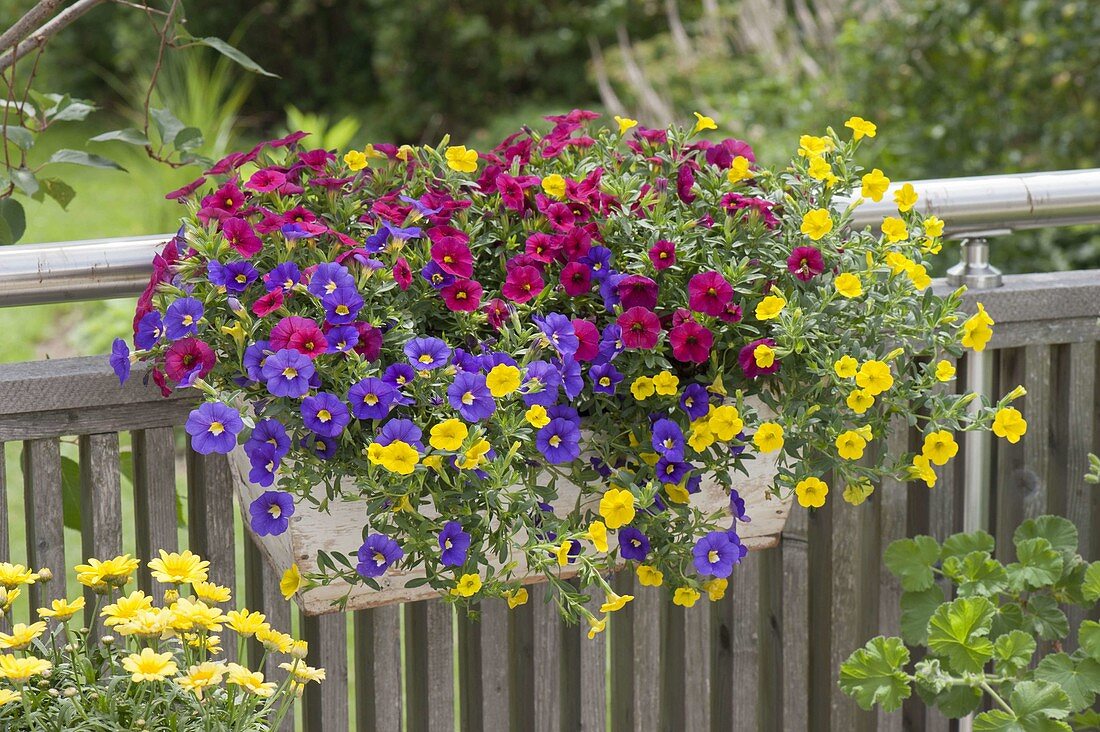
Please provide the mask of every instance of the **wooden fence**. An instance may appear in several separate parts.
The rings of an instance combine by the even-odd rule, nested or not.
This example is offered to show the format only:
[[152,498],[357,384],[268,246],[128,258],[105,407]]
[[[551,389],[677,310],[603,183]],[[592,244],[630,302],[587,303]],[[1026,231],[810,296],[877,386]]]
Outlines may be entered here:
[[[924,532],[941,538],[961,528],[963,454],[940,472],[936,489],[904,484],[882,485],[864,506],[851,507],[834,492],[824,509],[809,512],[796,508],[777,548],[751,554],[735,572],[726,599],[687,610],[672,606],[661,591],[638,587],[628,572],[613,579],[618,591],[635,593],[637,600],[615,615],[606,633],[589,642],[580,627],[563,625],[539,588],[528,605],[511,612],[498,601],[481,603],[478,620],[455,616],[451,607],[437,600],[318,618],[294,618],[235,513],[225,458],[200,456],[187,450],[179,428],[190,408],[186,397],[165,399],[135,378],[122,389],[101,357],[0,365],[0,443],[20,442],[24,515],[12,515],[0,449],[0,559],[12,556],[11,525],[25,520],[27,547],[15,547],[15,558],[58,569],[85,557],[110,555],[127,546],[146,559],[152,550],[185,544],[211,560],[213,580],[238,588],[237,596],[285,629],[294,623],[311,645],[311,663],[327,667],[328,681],[307,691],[301,723],[308,732],[388,730],[833,730],[949,729],[947,722],[913,701],[895,715],[863,713],[836,689],[838,663],[872,634],[897,632],[899,587],[880,562],[884,547],[897,538]],[[990,523],[1002,549],[1019,519],[1049,511],[1067,516],[1079,526],[1085,557],[1100,554],[1100,495],[1083,483],[1087,452],[1100,450],[1098,351],[1100,336],[1100,271],[1005,277],[1005,287],[967,297],[983,301],[997,322],[993,339],[996,394],[1023,383],[1029,391],[1021,406],[1029,422],[1028,436],[1016,446],[996,443]],[[65,555],[62,445],[77,441],[81,557]],[[31,588],[34,606],[76,590],[59,570],[55,581]],[[177,482],[186,496],[186,532],[177,532]],[[901,450],[916,437],[900,430],[888,442]],[[149,590],[152,583],[144,569],[139,584]]]

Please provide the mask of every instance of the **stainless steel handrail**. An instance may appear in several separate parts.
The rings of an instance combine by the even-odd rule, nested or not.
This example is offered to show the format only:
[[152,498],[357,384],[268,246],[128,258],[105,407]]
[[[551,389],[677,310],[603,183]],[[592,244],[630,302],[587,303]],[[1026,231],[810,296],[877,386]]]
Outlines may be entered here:
[[[945,235],[954,238],[972,238],[1006,233],[1015,230],[1100,223],[1100,169],[912,181],[920,197],[918,209],[946,221]],[[172,234],[91,240],[0,247],[0,307],[110,298],[139,294],[147,282],[154,253]],[[878,204],[867,200],[854,211],[854,227],[877,226],[885,215],[897,214],[892,192],[901,184],[896,182]],[[844,208],[848,201],[839,201],[838,206]]]

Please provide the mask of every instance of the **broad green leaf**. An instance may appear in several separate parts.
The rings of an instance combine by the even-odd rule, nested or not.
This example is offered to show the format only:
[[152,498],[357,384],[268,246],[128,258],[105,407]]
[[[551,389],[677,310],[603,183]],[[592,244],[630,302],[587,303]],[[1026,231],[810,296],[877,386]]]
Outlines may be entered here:
[[922,535],[909,539],[901,539],[890,544],[884,555],[884,561],[889,570],[898,577],[904,590],[909,591],[922,591],[931,586],[934,580],[932,568],[939,558],[940,546],[932,537]]
[[1089,656],[1096,660],[1100,661],[1100,623],[1090,620],[1084,620],[1079,628],[1078,639],[1081,650]]
[[39,190],[33,197],[35,200],[42,201],[48,196],[56,201],[64,211],[76,195],[75,190],[69,185],[59,178],[45,178],[38,180],[41,186]]
[[34,145],[35,139],[35,135],[29,130],[20,126],[8,126],[6,132],[8,139],[17,146],[24,150],[29,150]]
[[1053,548],[1050,542],[1044,538],[1022,539],[1016,543],[1018,562],[1010,564],[1006,569],[1011,587],[1016,590],[1036,589],[1054,584],[1062,573],[1064,557]]
[[934,707],[949,718],[957,718],[965,716],[977,710],[981,704],[982,694],[980,690],[972,687],[962,685],[950,687],[938,693],[934,693],[923,685],[917,682],[916,687],[919,696],[926,705]]
[[1069,632],[1069,624],[1065,614],[1059,607],[1056,601],[1048,595],[1033,595],[1028,600],[1026,611],[1026,617],[1030,622],[1034,633],[1044,640],[1054,640],[1061,639],[1067,636]]
[[1100,561],[1090,563],[1086,571],[1082,589],[1085,601],[1094,602],[1100,598]]
[[1014,630],[995,639],[994,644],[994,667],[997,673],[1009,676],[1013,676],[1022,669],[1027,667],[1036,649],[1036,641],[1028,634],[1018,630]]
[[952,555],[943,561],[943,572],[958,585],[958,596],[963,597],[978,595],[990,597],[998,594],[1007,588],[1008,580],[1004,567],[997,561],[991,558],[990,553],[983,551],[975,551],[961,557]]
[[143,146],[148,145],[149,142],[145,134],[139,130],[132,128],[126,128],[103,133],[89,139],[89,142],[95,142],[118,141],[134,145]]
[[74,100],[67,97],[64,97],[65,102],[59,105],[46,114],[53,121],[81,121],[87,118],[89,114],[98,108],[89,102],[82,100]]
[[32,196],[39,190],[39,183],[34,173],[28,169],[24,168],[15,168],[10,170],[10,174],[12,181],[19,190],[28,196]]
[[986,636],[990,629],[995,609],[990,600],[980,597],[958,599],[937,609],[930,620],[928,647],[935,654],[947,659],[950,669],[957,672],[969,672],[978,673],[993,654],[993,644]]
[[991,535],[983,531],[955,534],[947,538],[943,544],[941,558],[945,559],[952,556],[962,557],[976,551],[982,551],[992,554],[995,546],[995,540]]
[[1074,524],[1064,517],[1049,515],[1045,515],[1025,521],[1015,530],[1013,540],[1017,547],[1024,541],[1037,538],[1045,538],[1054,550],[1064,555],[1067,560],[1076,555],[1078,547],[1078,531]]
[[275,78],[280,78],[275,74],[267,71],[245,54],[220,38],[214,37],[193,38],[196,42],[214,49],[247,70],[262,75]]
[[200,129],[193,127],[184,127],[177,135],[174,141],[174,145],[178,151],[192,150],[203,145],[203,136]]
[[1032,628],[1031,624],[1025,620],[1021,606],[1017,603],[1009,602],[998,607],[991,629],[990,636],[994,638],[1014,630],[1024,630],[1030,632]]
[[909,660],[909,652],[900,639],[879,636],[872,639],[862,648],[855,651],[841,666],[839,684],[844,693],[851,695],[862,709],[869,711],[877,702],[886,713],[900,708],[902,701],[911,695],[909,680],[904,668]]
[[1058,686],[1068,697],[1070,707],[1068,711],[1079,711],[1092,705],[1100,688],[1100,663],[1090,657],[1076,661],[1064,652],[1045,656],[1039,663],[1034,672],[1035,679],[1049,682]]
[[974,732],[1024,732],[1024,728],[1019,723],[1016,716],[1000,709],[996,709],[977,715],[974,719],[973,728]]
[[1072,724],[1074,730],[1100,730],[1100,712],[1089,709],[1077,714],[1073,717]]
[[80,165],[90,167],[122,170],[126,170],[121,165],[107,158],[82,151],[67,149],[59,149],[49,158],[48,163],[63,163]]
[[900,601],[901,612],[900,623],[901,636],[908,645],[923,645],[927,643],[929,621],[935,611],[945,600],[942,588],[934,583],[931,587],[919,592],[903,592]]
[[177,135],[184,129],[185,125],[168,109],[158,109],[154,108],[149,111],[163,144],[168,145],[173,144]]
[[22,204],[10,197],[0,199],[0,245],[9,245],[18,242],[25,232],[26,227],[25,216]]
[[1043,681],[1025,681],[1016,684],[1009,698],[1009,704],[1013,709],[1018,717],[1023,718],[1032,715],[1039,715],[1055,719],[1061,719],[1069,715],[1070,700],[1066,692],[1056,684]]

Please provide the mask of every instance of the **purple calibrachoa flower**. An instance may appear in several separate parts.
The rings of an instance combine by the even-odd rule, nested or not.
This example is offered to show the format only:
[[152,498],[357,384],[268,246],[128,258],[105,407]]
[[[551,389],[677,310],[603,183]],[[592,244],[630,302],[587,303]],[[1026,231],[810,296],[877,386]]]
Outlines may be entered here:
[[676,423],[668,419],[660,419],[652,427],[652,445],[655,451],[669,461],[682,461],[684,456],[684,436],[682,431]]
[[327,322],[336,325],[341,325],[353,322],[363,306],[364,302],[357,290],[353,287],[342,287],[322,297],[322,305],[325,311],[325,318]]
[[297,265],[293,262],[283,262],[278,265],[263,277],[263,281],[267,290],[272,291],[276,289],[280,289],[284,291],[290,291],[301,279],[301,272]]
[[697,383],[693,383],[684,388],[679,403],[692,421],[699,419],[707,414],[709,410],[709,395],[705,387]]
[[145,350],[153,348],[160,340],[164,335],[164,331],[163,320],[159,312],[153,311],[144,315],[137,325],[134,337],[134,343],[137,348]]
[[297,398],[307,393],[309,389],[309,381],[315,374],[314,364],[308,356],[291,349],[283,349],[266,358],[260,373],[266,382],[268,390],[273,396]]
[[423,432],[415,423],[407,419],[399,418],[390,420],[383,425],[376,437],[375,442],[384,447],[396,441],[402,441],[420,450],[424,449],[422,441]]
[[247,454],[250,462],[251,469],[249,473],[250,482],[266,488],[274,483],[275,473],[279,466],[279,460],[275,455],[275,448],[271,445],[264,442],[253,446]]
[[676,460],[672,460],[664,456],[662,456],[655,466],[655,472],[659,481],[665,483],[678,484],[685,478],[692,467],[691,463]]
[[388,366],[381,377],[384,382],[393,386],[395,390],[394,403],[401,405],[410,405],[414,403],[413,399],[405,394],[402,390],[414,381],[416,374],[415,370],[409,365],[405,363],[396,363]]
[[747,515],[745,500],[741,497],[736,489],[731,489],[729,507],[734,520],[734,525],[738,521],[745,523],[751,522],[751,517]]
[[305,426],[322,437],[335,437],[340,434],[350,421],[350,416],[347,408],[337,395],[326,392],[320,392],[315,395],[304,398],[301,405],[301,412]]
[[202,404],[190,413],[184,428],[191,437],[192,449],[201,454],[221,453],[228,454],[236,444],[236,439],[243,426],[240,414],[234,409],[220,402],[208,402]]
[[113,341],[111,354],[109,358],[109,362],[119,380],[121,386],[128,379],[131,372],[130,351],[125,341],[121,338],[117,338]]
[[345,353],[353,350],[359,341],[359,330],[353,325],[339,325],[332,328],[325,333],[327,344],[328,342],[327,353]]
[[358,550],[358,557],[359,561],[355,570],[363,577],[372,578],[382,576],[390,566],[404,556],[404,552],[395,540],[381,534],[370,534]]
[[559,370],[561,377],[563,389],[569,401],[575,400],[580,394],[584,387],[584,383],[580,363],[571,358],[567,358],[563,364],[554,363]]
[[435,261],[430,261],[421,271],[421,275],[434,289],[439,290],[452,284],[456,280],[455,276],[445,272]]
[[564,359],[570,359],[576,351],[579,344],[572,321],[566,316],[559,313],[550,313],[544,317],[532,316],[532,320],[537,326],[550,345],[555,348],[560,356]]
[[622,558],[628,560],[644,561],[651,550],[650,540],[638,529],[631,527],[626,527],[618,531],[619,552]]
[[694,565],[699,574],[710,575],[721,578],[727,578],[732,574],[733,566],[741,560],[741,554],[738,545],[731,541],[729,534],[725,531],[712,531],[697,541],[693,549]]
[[204,314],[204,308],[200,301],[190,296],[173,301],[168,307],[164,319],[164,324],[167,337],[171,340],[177,340],[197,333],[198,325]]
[[544,361],[535,361],[528,364],[523,389],[523,401],[527,407],[537,404],[548,407],[554,405],[557,400],[562,381],[560,372],[551,364]]
[[334,438],[330,438],[311,433],[302,442],[305,448],[321,459],[326,460],[331,459],[336,453],[338,441]]
[[285,427],[281,422],[273,418],[267,418],[257,422],[244,446],[245,453],[250,455],[253,450],[257,450],[262,446],[268,446],[272,448],[274,457],[279,460],[289,452],[290,446],[290,440]]
[[259,278],[259,274],[255,267],[247,262],[231,262],[224,264],[211,260],[207,265],[208,278],[212,284],[225,288],[228,293],[242,293],[254,282]]
[[451,407],[457,410],[465,421],[474,422],[486,419],[496,411],[496,404],[486,384],[486,375],[479,373],[461,372],[456,375],[454,380],[447,390],[448,399]]
[[369,377],[354,384],[349,390],[347,397],[353,415],[358,419],[383,419],[388,413],[397,393],[395,388],[381,379]]
[[580,429],[573,421],[557,418],[552,420],[540,429],[536,436],[536,446],[550,464],[559,464],[571,462],[580,455]]
[[589,377],[592,382],[594,392],[609,394],[614,394],[617,386],[624,378],[622,374],[610,363],[593,365],[589,371]]
[[307,290],[316,297],[321,298],[341,288],[348,288],[355,289],[355,280],[347,268],[340,264],[333,262],[326,262],[317,266],[311,276]]
[[260,381],[263,379],[262,372],[262,368],[269,354],[270,345],[269,341],[261,340],[249,345],[245,350],[242,361],[246,376],[253,381]]
[[284,533],[289,525],[289,518],[293,515],[295,510],[292,495],[281,491],[266,491],[250,504],[251,524],[252,529],[258,536],[277,535]]
[[418,337],[407,342],[404,348],[404,352],[409,362],[416,370],[430,370],[442,367],[450,362],[451,350],[443,340],[432,337]]
[[441,549],[441,563],[445,566],[460,566],[465,563],[469,546],[471,542],[471,535],[462,530],[461,524],[456,521],[448,521],[438,536],[438,542]]

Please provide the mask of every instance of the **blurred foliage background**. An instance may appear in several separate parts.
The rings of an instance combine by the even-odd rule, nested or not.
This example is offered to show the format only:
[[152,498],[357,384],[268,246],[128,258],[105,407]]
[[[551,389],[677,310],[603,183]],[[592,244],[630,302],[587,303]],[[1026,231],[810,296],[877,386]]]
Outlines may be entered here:
[[[188,26],[192,34],[224,37],[280,78],[253,76],[205,49],[172,57],[157,93],[182,121],[205,132],[203,153],[212,157],[288,129],[307,128],[324,146],[342,149],[372,141],[435,143],[445,132],[473,147],[486,147],[523,124],[535,124],[545,115],[583,106],[634,117],[653,125],[688,120],[696,109],[716,118],[724,134],[748,140],[765,162],[780,162],[795,150],[799,133],[819,131],[856,113],[880,124],[864,162],[881,166],[893,180],[1099,166],[1100,14],[1088,0],[545,0],[187,0]],[[41,71],[42,87],[94,100],[103,108],[75,127],[55,130],[40,154],[62,147],[81,147],[89,136],[132,123],[156,47],[143,13],[107,2],[52,41]],[[78,195],[65,213],[52,201],[28,204],[27,242],[170,231],[178,212],[161,195],[195,176],[197,170],[160,167],[123,143],[104,143],[130,172],[78,169],[70,176]],[[7,360],[101,352],[126,328],[128,301],[95,305],[0,311],[0,357]],[[1100,233],[1084,228],[1013,235],[994,242],[994,262],[1008,272],[1100,267]],[[32,0],[7,0],[0,9],[0,29],[11,24]],[[940,269],[954,262],[955,251],[946,247]]]

